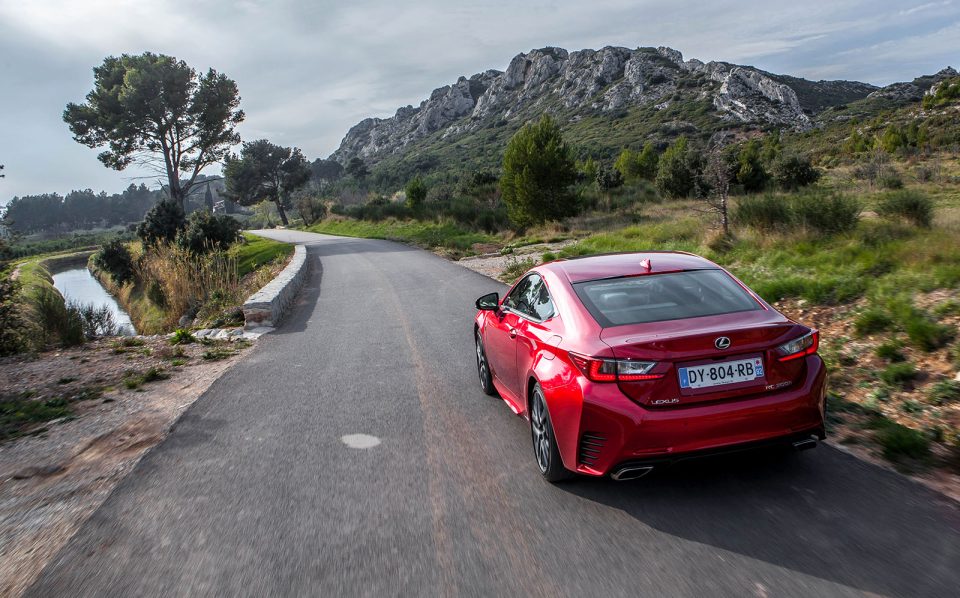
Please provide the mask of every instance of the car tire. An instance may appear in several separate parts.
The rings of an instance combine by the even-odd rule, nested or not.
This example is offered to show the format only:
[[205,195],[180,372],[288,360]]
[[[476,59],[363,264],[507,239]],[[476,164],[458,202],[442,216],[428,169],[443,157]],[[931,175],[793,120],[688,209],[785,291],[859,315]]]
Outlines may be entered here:
[[475,330],[475,343],[478,374],[482,391],[489,396],[495,396],[497,393],[492,380],[492,376],[483,344],[482,337],[479,330]]
[[548,482],[555,483],[570,479],[573,475],[563,465],[543,391],[539,383],[536,383],[531,391],[530,412],[531,436],[533,444],[535,460],[542,475]]

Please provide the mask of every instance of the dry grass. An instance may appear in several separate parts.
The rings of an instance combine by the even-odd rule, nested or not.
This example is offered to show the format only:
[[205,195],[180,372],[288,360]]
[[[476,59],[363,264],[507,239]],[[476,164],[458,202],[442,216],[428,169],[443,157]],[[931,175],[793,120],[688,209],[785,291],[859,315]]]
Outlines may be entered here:
[[166,326],[175,326],[181,315],[197,310],[200,306],[212,301],[221,304],[235,304],[242,301],[236,258],[225,252],[219,251],[203,255],[197,255],[173,245],[162,245],[143,253],[136,261],[136,279],[143,281],[155,281],[159,286],[161,293],[144,289],[146,293],[154,295],[150,300],[156,304],[161,299]]

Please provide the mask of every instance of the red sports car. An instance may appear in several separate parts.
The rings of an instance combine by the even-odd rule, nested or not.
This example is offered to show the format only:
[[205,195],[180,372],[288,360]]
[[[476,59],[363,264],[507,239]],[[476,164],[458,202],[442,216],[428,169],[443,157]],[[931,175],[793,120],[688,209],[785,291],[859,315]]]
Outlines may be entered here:
[[483,392],[492,395],[498,393],[513,411],[530,420],[534,452],[541,473],[550,481],[559,481],[574,472],[594,476],[611,475],[615,480],[633,479],[679,459],[771,444],[791,444],[798,449],[811,448],[824,436],[825,366],[817,353],[819,332],[786,318],[723,268],[701,257],[679,251],[603,255],[556,261],[533,268],[517,281],[501,302],[497,292],[480,297],[474,328],[478,371]]

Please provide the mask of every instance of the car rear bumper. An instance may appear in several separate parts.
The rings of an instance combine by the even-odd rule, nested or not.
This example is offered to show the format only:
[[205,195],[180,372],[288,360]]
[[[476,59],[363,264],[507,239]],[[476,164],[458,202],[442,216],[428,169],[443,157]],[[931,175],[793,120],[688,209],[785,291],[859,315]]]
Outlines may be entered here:
[[[801,385],[739,400],[719,403],[655,409],[644,408],[626,397],[614,384],[594,384],[584,388],[584,399],[575,459],[577,472],[589,475],[600,476],[622,468],[625,464],[666,462],[758,445],[785,442],[814,435],[824,438],[824,404],[826,381],[825,366],[818,355],[806,357],[805,373]],[[569,457],[565,455],[565,464],[572,469]]]

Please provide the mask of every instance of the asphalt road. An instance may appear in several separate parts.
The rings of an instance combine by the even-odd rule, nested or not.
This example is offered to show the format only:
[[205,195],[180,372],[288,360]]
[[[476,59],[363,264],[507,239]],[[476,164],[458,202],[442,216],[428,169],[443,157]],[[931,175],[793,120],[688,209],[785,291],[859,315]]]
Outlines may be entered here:
[[[498,400],[483,396],[476,381],[470,325],[475,297],[503,286],[433,255],[389,242],[276,231],[273,237],[308,242],[312,275],[295,312],[277,332],[266,337],[187,411],[166,441],[149,453],[49,566],[29,593],[35,596],[371,595],[730,596],[960,595],[960,513],[956,504],[906,479],[825,446],[800,454],[742,456],[679,467],[632,483],[588,479],[554,487],[541,480],[534,464],[527,425]],[[340,439],[348,434],[371,434],[382,441],[370,449],[351,448]]]

